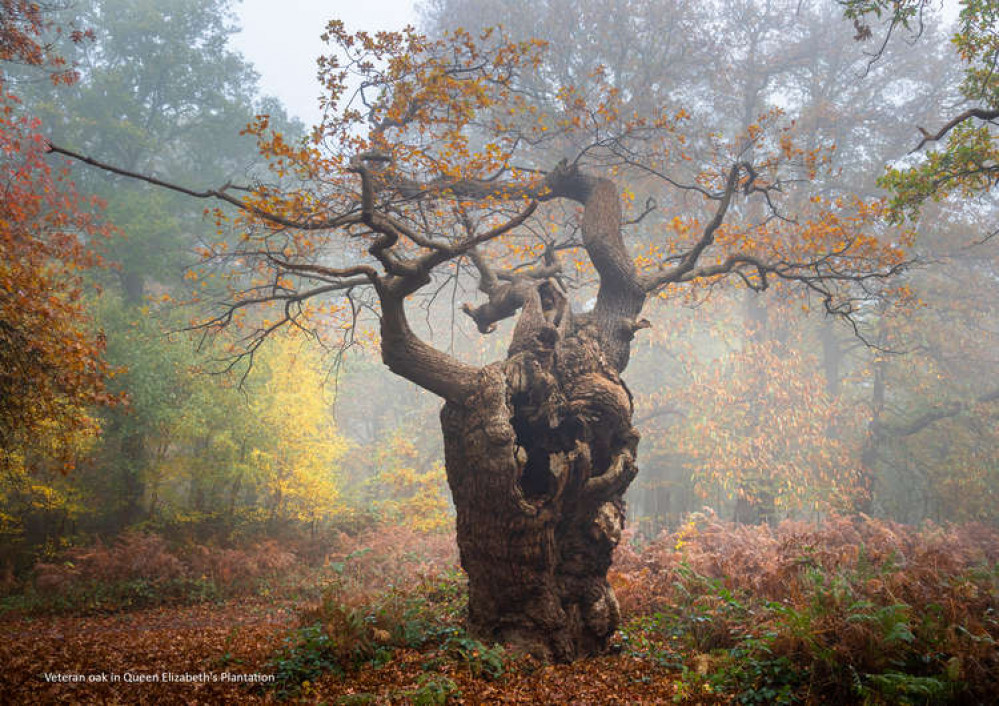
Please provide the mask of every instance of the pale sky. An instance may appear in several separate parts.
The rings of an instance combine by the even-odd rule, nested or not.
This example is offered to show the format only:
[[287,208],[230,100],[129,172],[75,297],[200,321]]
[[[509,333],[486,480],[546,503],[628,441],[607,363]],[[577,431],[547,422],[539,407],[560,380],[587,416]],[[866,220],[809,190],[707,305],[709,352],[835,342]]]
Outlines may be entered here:
[[[316,80],[316,59],[327,48],[319,38],[329,20],[335,18],[343,20],[350,31],[397,30],[417,22],[416,3],[420,0],[236,0],[234,7],[242,32],[232,38],[232,46],[251,61],[260,75],[261,94],[279,97],[291,114],[301,118],[308,127],[319,121],[318,100],[320,89]],[[960,8],[957,0],[936,0],[947,20],[954,21]]]
[[319,38],[330,19],[342,19],[350,31],[398,30],[417,21],[413,0],[243,0],[234,6],[242,32],[232,38],[233,47],[251,61],[260,75],[261,94],[279,97],[291,114],[299,116],[309,127],[319,120],[318,102],[320,88],[316,80],[316,59],[327,48]]

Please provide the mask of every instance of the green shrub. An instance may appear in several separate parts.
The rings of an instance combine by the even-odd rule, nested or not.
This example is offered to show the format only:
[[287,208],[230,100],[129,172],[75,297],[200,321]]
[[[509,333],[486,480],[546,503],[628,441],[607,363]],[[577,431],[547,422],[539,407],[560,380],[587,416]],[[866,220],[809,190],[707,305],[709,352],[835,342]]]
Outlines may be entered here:
[[442,650],[447,656],[461,662],[471,676],[492,679],[497,679],[503,675],[506,669],[505,660],[505,652],[502,646],[498,645],[487,646],[479,641],[464,635],[455,635],[450,637],[443,643]]
[[423,674],[418,678],[418,682],[415,688],[398,692],[398,695],[414,706],[444,706],[451,697],[460,697],[461,693],[455,682],[444,676],[433,674]]
[[284,639],[284,646],[276,656],[267,665],[275,676],[274,687],[281,699],[298,694],[303,685],[326,673],[334,673],[342,676],[344,672],[337,656],[336,645],[326,633],[322,625],[316,624],[299,628]]

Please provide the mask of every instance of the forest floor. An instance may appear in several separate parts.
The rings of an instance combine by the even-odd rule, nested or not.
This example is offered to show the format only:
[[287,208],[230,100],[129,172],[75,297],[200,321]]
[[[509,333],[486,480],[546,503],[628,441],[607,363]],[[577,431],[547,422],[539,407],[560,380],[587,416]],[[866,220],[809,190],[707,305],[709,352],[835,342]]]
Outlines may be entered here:
[[288,551],[271,542],[252,549],[216,551],[200,547],[186,555],[159,538],[140,534],[71,555],[64,562],[37,566],[34,588],[0,603],[0,704],[90,703],[187,704],[300,702],[337,704],[566,703],[910,704],[989,703],[999,687],[999,532],[981,525],[908,527],[862,517],[829,518],[821,526],[788,522],[773,527],[732,525],[707,514],[692,517],[686,526],[641,545],[631,540],[619,549],[611,575],[625,618],[609,656],[552,666],[470,638],[461,625],[468,597],[464,577],[454,565],[453,540],[390,526],[344,539],[339,549],[300,574]]
[[[108,616],[23,619],[0,622],[0,665],[0,704],[80,703],[87,704],[175,704],[276,703],[284,696],[276,689],[229,681],[229,675],[274,675],[272,658],[296,623],[296,607],[255,600],[193,606],[149,609]],[[469,704],[506,703],[548,704],[583,703],[673,703],[677,674],[634,657],[621,655],[581,661],[571,665],[542,665],[526,657],[506,666],[502,675],[495,677],[479,674],[457,659],[438,661],[439,649],[396,648],[384,664],[366,664],[344,677],[331,673],[314,678],[289,697],[292,702],[325,703],[444,703]],[[46,673],[100,680],[84,682],[47,682]],[[181,682],[186,674],[204,681]]]

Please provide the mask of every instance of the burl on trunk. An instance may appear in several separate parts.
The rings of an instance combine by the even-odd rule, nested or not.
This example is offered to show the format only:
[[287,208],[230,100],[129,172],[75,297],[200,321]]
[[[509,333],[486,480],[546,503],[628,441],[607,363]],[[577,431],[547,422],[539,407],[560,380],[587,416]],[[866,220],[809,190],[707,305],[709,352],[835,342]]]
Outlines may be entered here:
[[618,604],[606,576],[624,524],[623,493],[638,472],[634,462],[639,435],[631,428],[631,395],[612,366],[604,358],[595,326],[583,316],[574,320],[553,279],[532,290],[521,312],[507,359],[479,370],[472,394],[461,403],[447,402],[442,412],[447,474],[457,511],[457,535],[462,565],[469,577],[469,619],[471,631],[482,639],[510,643],[543,658],[564,661],[604,652],[620,618]]

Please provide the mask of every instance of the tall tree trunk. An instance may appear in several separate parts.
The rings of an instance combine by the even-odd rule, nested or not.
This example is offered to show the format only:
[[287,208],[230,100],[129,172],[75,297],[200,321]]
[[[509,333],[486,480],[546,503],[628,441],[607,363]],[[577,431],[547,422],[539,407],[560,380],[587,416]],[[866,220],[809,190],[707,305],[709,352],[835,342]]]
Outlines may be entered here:
[[[607,579],[612,553],[620,539],[625,517],[623,494],[637,472],[634,460],[639,437],[631,425],[631,399],[626,387],[604,357],[594,325],[565,323],[534,330],[529,346],[519,346],[516,331],[509,358],[479,370],[472,394],[461,404],[448,401],[442,412],[447,475],[457,510],[457,535],[462,565],[469,577],[469,621],[471,631],[482,639],[511,643],[542,658],[564,661],[604,652],[620,618],[619,606]],[[525,320],[537,313],[528,305],[517,325],[522,334]]]
[[119,494],[118,515],[115,519],[120,528],[128,527],[142,519],[142,499],[145,489],[144,479],[147,463],[147,455],[144,435],[138,429],[126,429],[120,441],[120,453],[118,490]]
[[119,272],[119,277],[126,302],[131,305],[139,306],[143,303],[145,295],[145,279],[143,274],[133,270],[124,269]]

